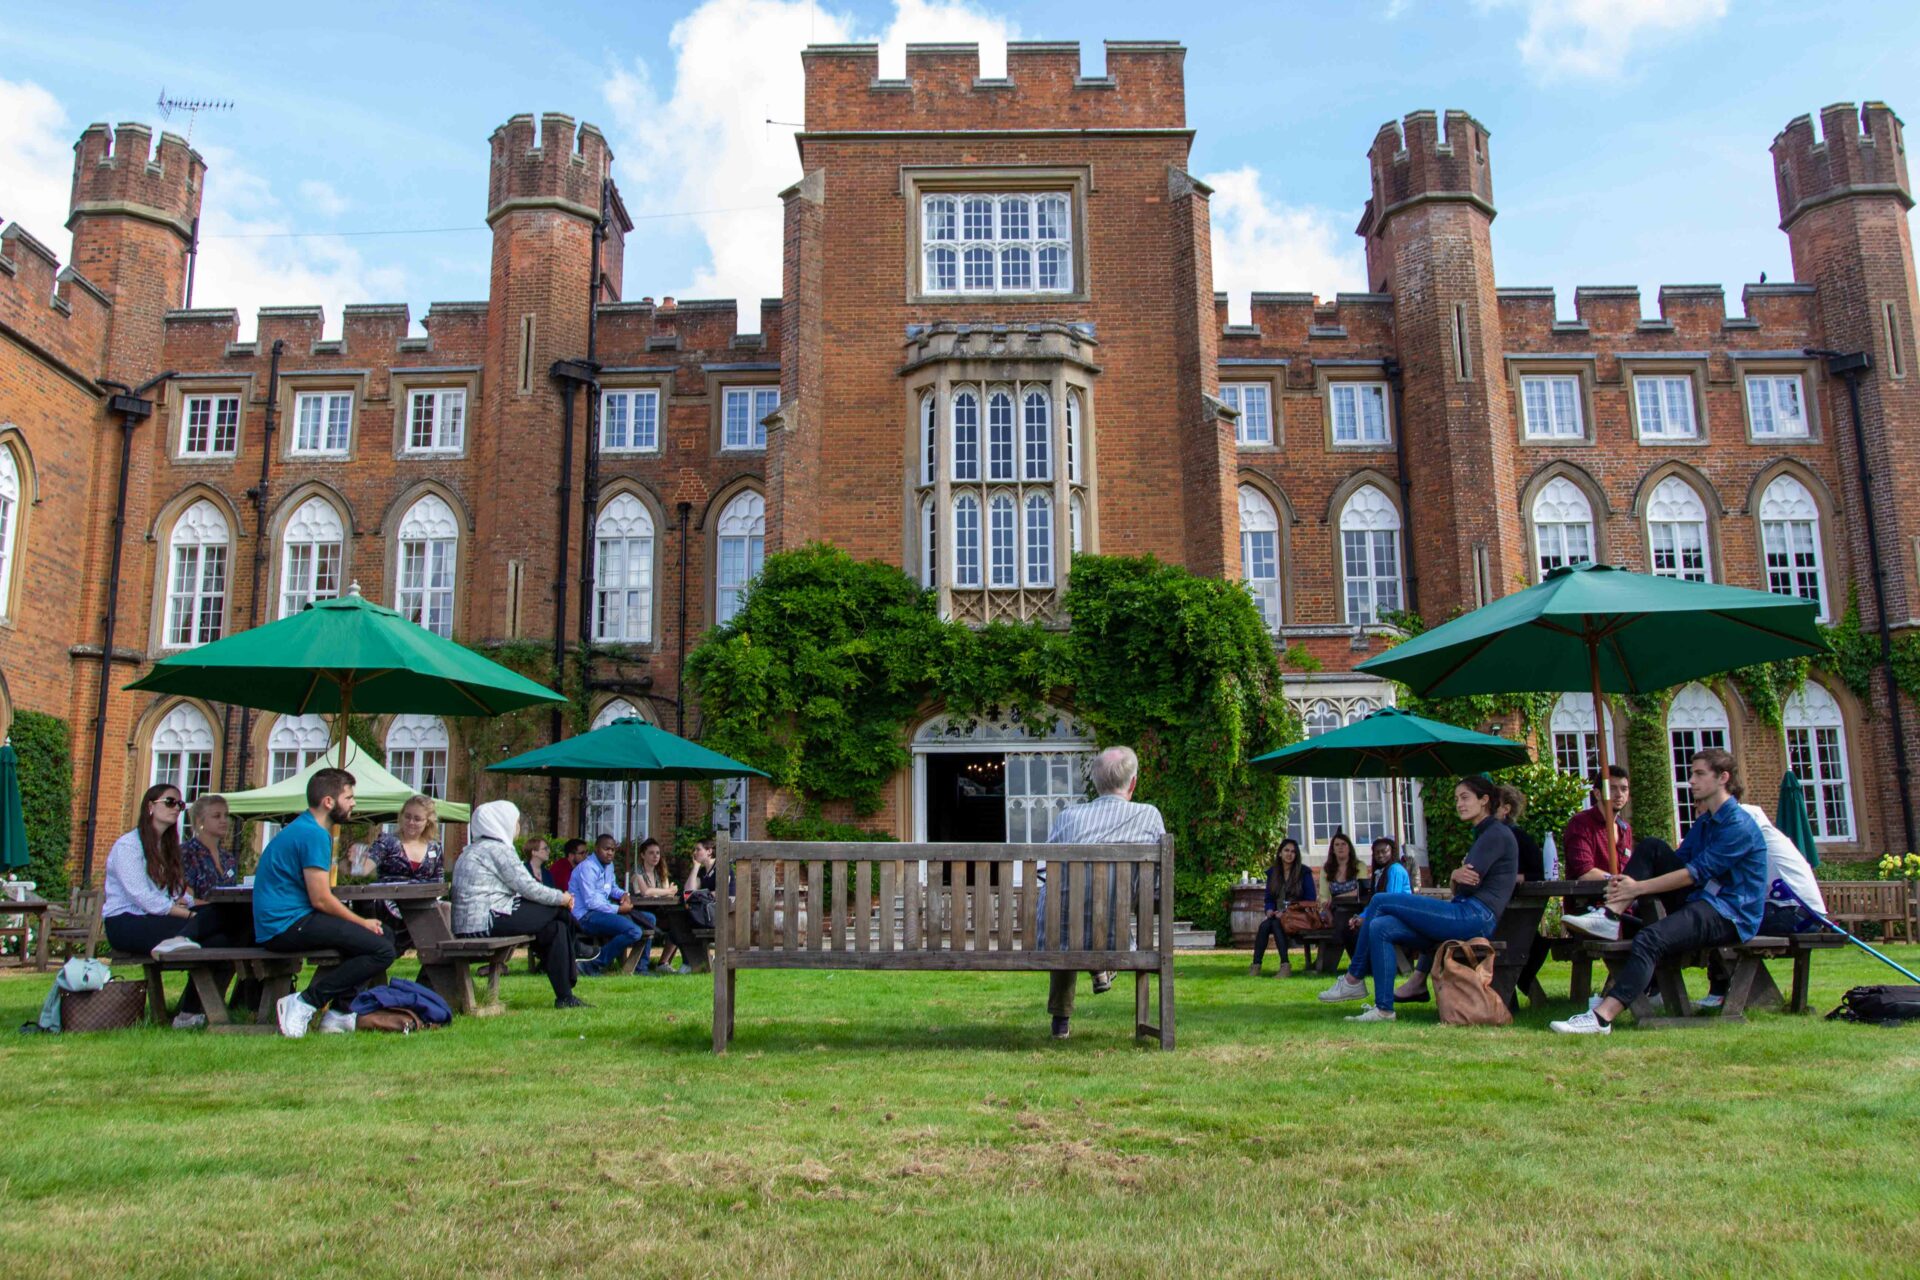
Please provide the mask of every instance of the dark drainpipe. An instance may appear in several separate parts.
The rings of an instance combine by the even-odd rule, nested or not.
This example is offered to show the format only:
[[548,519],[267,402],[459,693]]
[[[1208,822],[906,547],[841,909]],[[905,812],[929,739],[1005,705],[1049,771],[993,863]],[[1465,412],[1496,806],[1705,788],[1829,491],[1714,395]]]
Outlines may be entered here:
[[109,401],[108,411],[121,413],[121,445],[100,660],[100,670],[86,818],[84,823],[81,888],[90,887],[99,807],[103,758],[106,740],[109,693],[113,683],[111,671],[117,627],[118,602],[133,435],[136,427],[152,415],[153,401],[143,398],[146,392],[174,376],[174,371],[167,371],[131,390],[119,383],[102,381],[101,386],[120,389]]
[[[676,633],[676,679],[674,701],[676,716],[675,734],[685,736],[684,673],[687,648],[689,541],[690,512],[693,504],[688,500],[678,503],[679,579],[678,619]],[[675,831],[683,824],[684,782],[675,782]]]
[[[260,471],[257,487],[247,493],[257,507],[252,589],[247,623],[249,630],[259,624],[265,573],[269,555],[269,544],[266,534],[270,497],[270,466],[277,427],[278,391],[280,364],[285,345],[283,340],[276,340],[271,348],[268,390]],[[253,716],[247,709],[241,708],[238,785],[244,787],[250,771],[251,731]]]
[[1408,464],[1402,373],[1402,368],[1398,361],[1388,359],[1384,364],[1384,372],[1389,380],[1393,403],[1393,414],[1402,528],[1402,549],[1406,587],[1406,612],[1415,613],[1419,611],[1418,580],[1414,562],[1410,496],[1411,486]]
[[1846,353],[1808,348],[1806,355],[1825,358],[1829,374],[1842,378],[1847,386],[1860,486],[1880,651],[1879,659],[1889,705],[1897,789],[1901,804],[1905,850],[1915,848],[1915,819],[1899,689],[1892,664],[1892,636],[1885,603],[1885,569],[1880,548],[1866,438],[1860,400],[1859,377],[1873,368],[1870,356],[1864,352]]

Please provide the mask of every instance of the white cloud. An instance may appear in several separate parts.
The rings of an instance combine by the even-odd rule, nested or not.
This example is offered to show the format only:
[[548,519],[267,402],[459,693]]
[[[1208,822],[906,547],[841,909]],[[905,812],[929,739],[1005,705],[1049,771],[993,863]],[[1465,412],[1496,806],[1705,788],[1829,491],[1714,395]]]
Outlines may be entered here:
[[298,190],[300,200],[306,207],[325,217],[336,217],[349,207],[350,202],[330,184],[325,181],[311,179],[300,182]]
[[629,250],[629,293],[739,299],[741,327],[756,327],[758,300],[781,293],[782,222],[777,193],[800,177],[792,125],[805,111],[801,50],[809,43],[879,42],[882,76],[902,74],[905,42],[980,42],[983,75],[1004,74],[1004,42],[1018,34],[1013,23],[960,0],[897,0],[890,24],[879,34],[862,30],[852,16],[799,0],[708,0],[673,27],[671,83],[659,82],[643,61],[615,70],[602,88],[610,110],[616,179],[631,212],[640,215],[692,210],[740,210],[702,215],[695,220],[708,260],[680,282],[642,277],[649,223],[642,221]]
[[1528,23],[1517,44],[1523,63],[1543,82],[1566,77],[1605,79],[1623,75],[1636,46],[1673,39],[1725,17],[1730,0],[1477,0],[1482,9],[1518,9],[1524,12]]
[[1305,206],[1288,205],[1263,189],[1260,171],[1251,166],[1204,175],[1202,180],[1215,189],[1210,202],[1214,288],[1228,293],[1230,321],[1243,324],[1250,316],[1250,293],[1310,291],[1327,298],[1342,290],[1359,291],[1365,288],[1364,253],[1351,228],[1359,215]]
[[[232,307],[238,309],[243,340],[254,333],[258,307],[319,304],[326,311],[326,333],[339,335],[344,306],[352,303],[401,301],[407,297],[407,273],[397,266],[371,266],[349,242],[336,236],[288,236],[296,228],[289,208],[267,180],[245,167],[234,153],[214,145],[200,148],[209,166],[194,294],[195,307]],[[297,200],[290,203],[292,215],[319,205],[305,188],[326,184],[303,183]]]
[[[339,334],[342,308],[349,303],[395,301],[406,297],[406,273],[398,268],[370,266],[350,243],[338,237],[287,237],[295,228],[288,205],[265,179],[242,165],[235,154],[217,146],[201,146],[208,170],[194,293],[195,306],[238,308],[243,338],[253,334],[258,307],[317,303],[326,309],[328,333]],[[15,221],[67,262],[71,255],[71,236],[64,228],[71,192],[73,145],[79,135],[56,99],[38,84],[0,80],[0,168],[0,218]],[[308,209],[336,215],[347,203],[326,183],[304,182],[290,210],[294,216]]]
[[70,198],[76,130],[69,127],[65,113],[53,95],[35,83],[0,80],[0,121],[8,122],[0,131],[0,220],[16,224],[51,249],[64,262],[70,258],[70,236],[64,227]]

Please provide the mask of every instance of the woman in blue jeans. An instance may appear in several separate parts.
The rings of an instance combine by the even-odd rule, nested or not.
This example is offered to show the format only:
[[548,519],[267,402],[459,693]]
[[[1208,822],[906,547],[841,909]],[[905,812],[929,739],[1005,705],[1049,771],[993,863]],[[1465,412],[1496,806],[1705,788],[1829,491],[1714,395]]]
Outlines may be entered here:
[[1491,936],[1511,896],[1517,876],[1519,850],[1512,830],[1493,815],[1498,801],[1495,787],[1484,775],[1462,778],[1455,788],[1456,813],[1473,829],[1474,842],[1465,861],[1451,876],[1454,898],[1445,902],[1416,895],[1387,895],[1370,902],[1349,969],[1318,999],[1330,1003],[1365,999],[1367,990],[1364,979],[1371,973],[1374,983],[1373,1005],[1348,1020],[1362,1022],[1392,1021],[1395,1017],[1393,983],[1397,975],[1396,944],[1423,951],[1447,940]]

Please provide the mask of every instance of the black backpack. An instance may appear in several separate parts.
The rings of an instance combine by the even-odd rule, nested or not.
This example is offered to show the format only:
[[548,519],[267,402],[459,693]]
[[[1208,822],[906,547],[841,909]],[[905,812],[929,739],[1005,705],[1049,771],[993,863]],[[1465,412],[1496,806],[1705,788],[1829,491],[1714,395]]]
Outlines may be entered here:
[[1920,986],[1902,985],[1872,985],[1853,988],[1843,995],[1841,1005],[1827,1015],[1828,1020],[1838,1019],[1892,1026],[1905,1022],[1920,1021]]

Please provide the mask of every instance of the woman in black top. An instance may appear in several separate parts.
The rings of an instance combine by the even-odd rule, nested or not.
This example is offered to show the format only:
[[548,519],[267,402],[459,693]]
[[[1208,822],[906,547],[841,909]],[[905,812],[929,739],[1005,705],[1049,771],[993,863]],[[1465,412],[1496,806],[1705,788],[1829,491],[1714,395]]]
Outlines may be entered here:
[[1473,828],[1474,842],[1464,862],[1451,877],[1455,897],[1448,903],[1414,894],[1384,894],[1370,903],[1348,972],[1318,998],[1329,1003],[1365,999],[1365,979],[1370,972],[1374,981],[1372,1006],[1352,1020],[1368,1022],[1393,1020],[1396,994],[1391,984],[1397,972],[1396,945],[1423,952],[1446,940],[1492,936],[1511,896],[1517,876],[1517,844],[1511,830],[1495,816],[1496,794],[1493,783],[1480,774],[1461,779],[1455,789],[1456,814]]
[[1294,903],[1315,901],[1315,888],[1312,875],[1301,862],[1299,843],[1290,837],[1283,840],[1267,873],[1264,901],[1264,915],[1256,934],[1250,974],[1258,977],[1261,973],[1265,950],[1270,938],[1277,946],[1280,959],[1275,977],[1285,978],[1292,975],[1289,961],[1290,941],[1281,920],[1281,913]]

